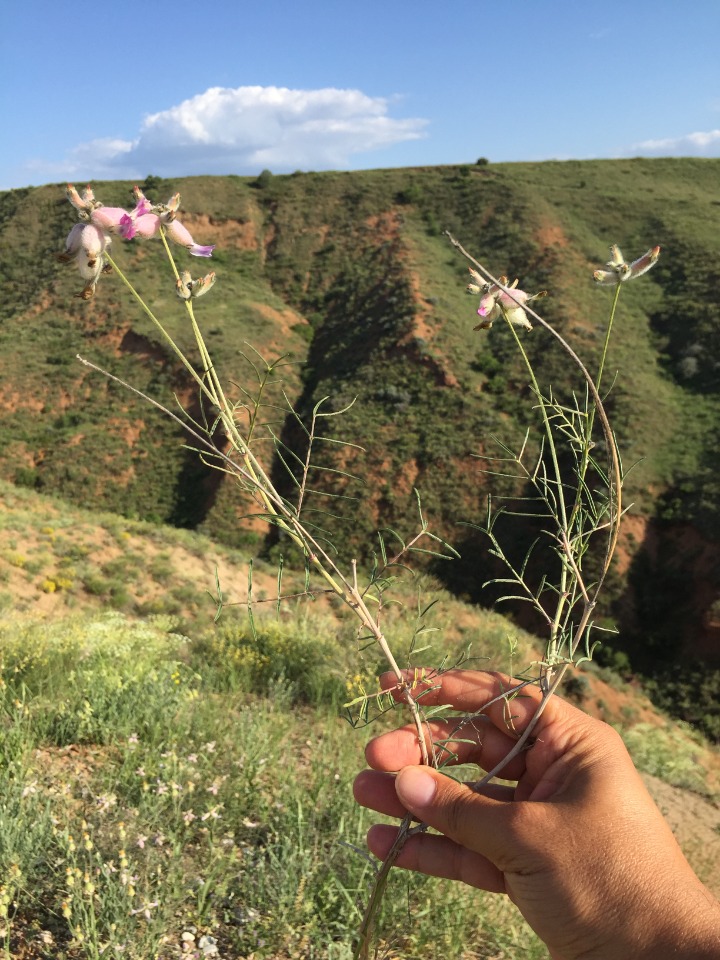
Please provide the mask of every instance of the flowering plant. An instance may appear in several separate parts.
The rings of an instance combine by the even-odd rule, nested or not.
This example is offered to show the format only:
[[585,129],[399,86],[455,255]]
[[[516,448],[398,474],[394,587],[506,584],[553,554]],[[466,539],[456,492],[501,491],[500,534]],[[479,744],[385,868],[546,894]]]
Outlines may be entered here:
[[[61,260],[76,263],[86,284],[80,297],[91,299],[100,274],[109,267],[117,273],[172,347],[193,378],[203,402],[214,414],[205,425],[164,411],[185,427],[206,462],[229,474],[252,499],[260,517],[277,527],[302,553],[305,567],[305,596],[320,592],[309,581],[315,575],[323,591],[336,595],[359,622],[362,635],[380,650],[394,678],[392,690],[362,692],[345,707],[355,708],[364,722],[369,702],[375,701],[381,711],[396,701],[408,708],[425,764],[440,766],[453,762],[444,742],[427,742],[429,712],[416,692],[418,679],[399,667],[399,658],[385,632],[384,611],[397,571],[416,551],[450,559],[455,550],[430,531],[418,493],[418,531],[408,539],[397,535],[398,548],[390,552],[380,536],[381,551],[363,582],[354,559],[345,569],[315,522],[308,521],[305,497],[314,444],[323,439],[319,424],[343,411],[326,412],[319,402],[306,423],[293,411],[307,438],[305,451],[288,451],[300,469],[293,474],[295,497],[284,497],[273,480],[272,465],[259,450],[274,450],[279,461],[287,467],[288,450],[269,428],[262,432],[259,416],[263,392],[283,363],[283,359],[252,364],[258,380],[254,392],[243,389],[243,402],[230,400],[194,314],[194,301],[214,286],[214,272],[194,281],[189,271],[178,271],[166,238],[170,238],[195,256],[209,257],[214,247],[198,245],[175,217],[181,200],[177,194],[165,205],[152,204],[136,187],[134,210],[102,206],[88,187],[81,197],[71,186],[67,193],[81,220],[70,231]],[[451,243],[472,263],[469,293],[480,296],[478,329],[490,329],[494,322],[504,320],[526,365],[534,414],[539,418],[539,442],[529,443],[530,428],[518,452],[501,443],[503,469],[530,489],[530,507],[511,511],[522,517],[542,518],[558,577],[544,576],[538,586],[528,582],[528,555],[519,561],[507,555],[495,531],[497,518],[507,509],[489,497],[484,531],[507,574],[498,581],[509,585],[509,597],[530,603],[548,628],[545,651],[497,697],[508,705],[508,727],[513,728],[510,704],[530,684],[538,685],[543,695],[535,715],[509,753],[473,788],[479,788],[499,773],[526,745],[547,703],[570,668],[592,657],[593,614],[612,559],[622,515],[622,468],[614,435],[599,392],[621,283],[644,273],[658,260],[657,246],[628,266],[616,246],[612,248],[608,269],[594,272],[597,283],[614,283],[616,288],[598,371],[593,377],[567,341],[530,306],[546,292],[528,294],[505,277],[495,277],[450,237]],[[113,238],[162,238],[173,271],[175,290],[187,311],[201,360],[195,366],[176,344],[107,251]],[[539,328],[556,339],[578,369],[584,390],[564,404],[541,386],[517,330],[532,331]],[[427,828],[405,816],[396,843],[377,874],[357,939],[355,957],[368,958],[378,908],[390,869],[408,836]],[[599,572],[590,577],[583,565],[591,542],[597,539],[604,544]],[[603,436],[604,463],[600,461],[593,435],[597,423]],[[425,693],[444,665],[420,675]],[[561,444],[570,455],[570,474],[562,468]],[[252,574],[247,597],[248,614],[253,624]],[[282,602],[282,568],[278,577],[278,603]],[[218,584],[218,617],[225,602]]]
[[[87,301],[94,296],[97,283],[101,275],[111,271],[107,252],[114,234],[128,241],[136,237],[147,239],[160,235],[163,229],[174,242],[186,248],[192,256],[211,257],[214,246],[197,245],[188,230],[175,216],[180,206],[180,194],[176,193],[166,204],[152,204],[137,186],[135,190],[136,204],[130,213],[123,208],[106,206],[96,199],[92,188],[88,185],[81,194],[69,183],[65,193],[78,214],[80,222],[74,225],[67,236],[65,250],[56,257],[62,263],[74,263],[86,283],[78,297]],[[201,288],[208,289],[211,284],[205,277],[196,293],[189,292],[188,296],[199,296]],[[187,281],[183,284],[181,296],[192,289]]]

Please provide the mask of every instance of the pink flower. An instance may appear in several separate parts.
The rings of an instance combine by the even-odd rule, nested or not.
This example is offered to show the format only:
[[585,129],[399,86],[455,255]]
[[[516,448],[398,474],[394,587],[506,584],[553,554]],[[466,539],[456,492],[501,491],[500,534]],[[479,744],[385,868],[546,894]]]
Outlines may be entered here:
[[165,228],[168,235],[175,243],[186,248],[192,256],[210,257],[215,245],[207,246],[196,244],[188,229],[176,219],[176,212],[180,205],[180,194],[176,193],[166,204],[152,205],[137,186],[133,190],[138,201],[136,209],[123,223],[120,230],[122,236],[127,239],[136,236],[147,238],[155,236],[161,226]]
[[72,184],[68,184],[66,191],[69,200],[79,213],[80,221],[70,231],[66,240],[65,251],[56,257],[61,263],[74,263],[78,269],[82,278],[86,281],[84,288],[77,296],[85,300],[91,299],[94,295],[97,282],[101,274],[109,270],[104,257],[104,253],[110,243],[109,232],[119,232],[119,224],[126,211],[120,208],[104,207],[95,197],[91,187],[87,185],[81,196]]
[[649,270],[657,261],[661,249],[658,245],[649,250],[639,258],[630,264],[626,263],[620,249],[616,244],[610,247],[611,258],[606,264],[607,270],[596,270],[593,275],[595,281],[602,285],[615,285],[640,276]]
[[72,184],[68,184],[66,190],[68,198],[72,204],[78,211],[82,221],[90,221],[100,229],[108,232],[119,233],[119,228],[122,221],[130,215],[122,208],[105,206],[96,200],[91,187],[87,186],[81,196]]
[[145,213],[135,218],[128,214],[127,220],[123,221],[120,232],[124,239],[131,239],[136,236],[146,240],[156,235],[160,223],[160,219],[156,214],[150,213]]
[[93,223],[81,223],[74,225],[67,237],[65,251],[57,256],[58,261],[66,264],[74,262],[86,283],[81,293],[76,296],[87,301],[94,295],[97,282],[105,267],[103,254],[110,242],[109,237],[97,226]]
[[191,255],[201,257],[210,257],[215,245],[205,246],[196,244],[187,228],[176,219],[173,219],[166,223],[167,233],[174,242],[187,248]]
[[114,233],[120,233],[120,225],[123,219],[127,217],[128,213],[122,208],[99,205],[90,214],[90,219],[92,223],[100,229]]
[[506,277],[499,277],[499,284],[486,282],[477,271],[471,270],[472,281],[467,287],[467,292],[481,295],[478,313],[484,320],[473,329],[490,329],[496,319],[503,317],[516,326],[532,329],[524,308],[525,304],[546,295],[545,290],[531,296],[524,291],[515,289],[518,282],[517,278],[510,286]]
[[[92,298],[100,275],[110,270],[104,254],[111,241],[111,235],[116,234],[125,239],[155,237],[162,226],[174,242],[186,248],[192,256],[210,257],[214,247],[196,244],[187,228],[176,219],[176,212],[180,204],[180,194],[175,194],[165,205],[153,205],[138,188],[134,189],[137,204],[130,213],[123,208],[106,206],[96,199],[92,189],[89,185],[80,193],[72,184],[68,184],[66,190],[67,197],[78,212],[79,222],[69,231],[64,252],[57,256],[61,263],[74,263],[86,284],[78,296],[85,300]],[[179,295],[197,297],[208,291],[215,280],[212,273],[178,290]]]

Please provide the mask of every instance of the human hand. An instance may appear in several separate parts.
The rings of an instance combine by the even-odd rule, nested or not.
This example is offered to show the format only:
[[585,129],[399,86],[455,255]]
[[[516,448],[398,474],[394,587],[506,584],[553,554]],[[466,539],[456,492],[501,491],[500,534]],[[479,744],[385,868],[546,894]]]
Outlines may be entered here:
[[[500,775],[517,782],[514,787],[491,784],[477,791],[429,767],[417,766],[421,756],[414,725],[375,737],[365,749],[370,769],[359,774],[353,787],[359,803],[395,818],[409,812],[441,834],[412,834],[400,852],[396,865],[432,875],[461,881],[486,890],[507,894],[547,945],[554,960],[625,960],[720,957],[720,905],[696,877],[641,780],[617,732],[556,697],[551,698],[533,731],[532,746],[511,760]],[[536,711],[542,694],[532,686],[510,701],[498,700],[480,717],[462,725],[458,716],[430,722],[429,742],[458,738],[447,745],[461,763],[475,763],[488,771],[508,753]],[[471,715],[516,684],[501,674],[453,670],[416,689],[424,707],[442,704]],[[375,824],[368,833],[368,846],[379,859],[386,857],[398,833],[395,827]],[[388,673],[380,680],[391,689],[397,679]]]

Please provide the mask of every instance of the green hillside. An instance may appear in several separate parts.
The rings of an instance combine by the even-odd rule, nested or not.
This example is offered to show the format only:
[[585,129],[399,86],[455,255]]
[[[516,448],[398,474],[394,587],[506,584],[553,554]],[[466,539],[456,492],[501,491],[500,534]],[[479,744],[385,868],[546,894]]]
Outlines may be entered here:
[[[348,960],[373,870],[362,853],[366,829],[377,817],[353,801],[352,781],[364,764],[363,747],[384,725],[400,721],[397,712],[354,730],[344,721],[342,705],[363,681],[372,690],[379,665],[375,650],[359,643],[353,622],[321,597],[287,602],[275,611],[276,569],[259,561],[254,564],[255,636],[246,611],[249,554],[212,542],[200,534],[76,507],[58,498],[0,483],[0,954],[24,960],[84,960],[113,953],[136,960],[176,960],[180,955]],[[616,726],[694,868],[712,892],[720,892],[720,751],[684,724],[673,724],[633,685],[592,663],[571,676],[561,691],[585,710]],[[393,871],[387,893],[378,949],[388,955],[421,960],[439,949],[448,960],[488,960],[501,956],[538,960],[548,954],[508,900],[467,886]],[[438,601],[427,614],[426,663],[468,652],[479,667],[520,670],[534,654],[533,639],[496,614],[455,599],[431,579],[404,577],[384,618],[395,652],[404,654],[417,617],[417,591]],[[215,570],[228,604],[215,624]],[[302,589],[302,577],[288,577],[286,592]]]
[[[607,369],[618,373],[607,402],[629,472],[626,488],[630,511],[603,615],[621,626],[614,650],[629,652],[633,667],[662,674],[680,655],[687,666],[687,691],[699,688],[691,659],[720,662],[720,484],[717,479],[719,291],[720,160],[632,160],[471,166],[238,178],[148,179],[144,187],[153,200],[182,192],[182,219],[199,242],[218,244],[211,262],[219,282],[197,309],[209,346],[226,382],[247,383],[249,344],[266,356],[291,354],[284,389],[303,417],[326,395],[335,411],[358,399],[336,426],[341,436],[363,445],[366,454],[344,455],[340,466],[367,479],[365,485],[350,490],[339,480],[335,489],[360,501],[334,501],[332,531],[352,555],[366,553],[377,525],[407,528],[417,487],[434,528],[458,547],[462,559],[434,570],[457,593],[482,601],[480,586],[492,571],[483,537],[461,523],[482,518],[490,482],[475,454],[493,454],[493,434],[512,444],[521,439],[532,412],[526,374],[504,330],[473,332],[476,305],[464,292],[468,270],[442,234],[447,229],[496,274],[506,274],[528,291],[549,290],[541,310],[591,366],[599,354],[612,292],[591,285],[592,270],[604,263],[610,243],[619,243],[630,259],[660,243],[661,261],[649,275],[624,287]],[[85,506],[198,529],[214,539],[266,553],[275,549],[271,531],[243,518],[248,508],[231,482],[200,464],[175,423],[74,360],[79,352],[176,410],[176,396],[197,420],[203,416],[188,376],[116,277],[103,277],[93,302],[72,299],[82,284],[76,274],[53,261],[75,219],[60,186],[0,194],[1,370],[0,475],[15,483],[59,495]],[[193,350],[184,312],[162,267],[162,245],[114,242],[113,253],[183,349]],[[549,336],[537,327],[523,340],[545,383],[566,398],[579,385]],[[720,722],[684,692],[683,714],[720,736]],[[94,184],[103,203],[129,206],[131,183]],[[274,427],[291,447],[297,440],[297,423],[289,415]],[[718,674],[702,670],[710,701]]]

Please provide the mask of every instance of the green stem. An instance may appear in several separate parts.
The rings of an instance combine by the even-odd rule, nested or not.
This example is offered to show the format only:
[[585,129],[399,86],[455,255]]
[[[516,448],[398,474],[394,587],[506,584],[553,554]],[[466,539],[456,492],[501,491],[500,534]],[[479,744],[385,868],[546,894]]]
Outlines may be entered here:
[[[518,304],[524,307],[525,311],[551,335],[555,338],[580,371],[583,377],[592,400],[593,409],[600,421],[606,444],[608,460],[608,471],[609,521],[607,525],[608,533],[604,560],[601,572],[594,584],[582,621],[587,624],[587,614],[594,606],[607,575],[617,542],[622,511],[622,477],[619,457],[613,432],[596,385],[579,356],[561,334],[549,323],[527,304]],[[472,256],[463,247],[450,233],[445,233],[451,243],[485,278],[512,297],[513,291],[507,288]],[[580,641],[581,631],[577,631],[573,650]]]
[[146,303],[118,265],[109,254],[105,253],[104,255],[114,271],[128,289],[133,297],[164,337],[182,363],[202,390],[210,397],[205,384],[168,332]]
[[607,355],[608,347],[621,288],[621,284],[617,283],[608,323],[600,362],[598,372],[596,379],[596,387],[599,393]]
[[[585,432],[581,460],[578,474],[579,482],[577,488],[576,500],[572,510],[568,532],[574,528],[575,522],[582,506],[582,494],[590,458],[590,451],[593,445],[592,436],[597,406],[594,402],[587,411]],[[607,356],[609,343],[620,293],[621,284],[617,283],[606,330],[603,347],[595,383],[596,392],[599,394]]]
[[[537,398],[541,413],[545,432],[550,450],[557,491],[557,499],[559,510],[558,521],[563,535],[567,537],[567,518],[563,482],[553,433],[544,399],[535,375],[534,369],[515,328],[502,307],[504,317],[513,335],[531,380],[533,390]],[[558,602],[550,631],[546,659],[552,665],[557,657],[558,633],[563,611],[567,598],[567,565],[564,561],[561,567]]]

